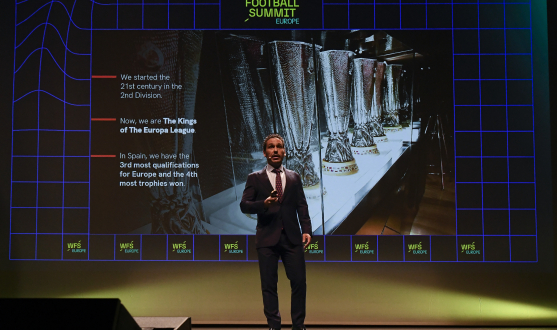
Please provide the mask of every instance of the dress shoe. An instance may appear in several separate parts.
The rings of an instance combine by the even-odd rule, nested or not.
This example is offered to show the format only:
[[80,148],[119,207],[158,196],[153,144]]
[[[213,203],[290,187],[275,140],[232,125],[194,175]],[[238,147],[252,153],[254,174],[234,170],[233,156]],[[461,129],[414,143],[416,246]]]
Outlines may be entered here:
[[306,330],[306,327],[304,326],[294,326],[293,325],[292,330]]

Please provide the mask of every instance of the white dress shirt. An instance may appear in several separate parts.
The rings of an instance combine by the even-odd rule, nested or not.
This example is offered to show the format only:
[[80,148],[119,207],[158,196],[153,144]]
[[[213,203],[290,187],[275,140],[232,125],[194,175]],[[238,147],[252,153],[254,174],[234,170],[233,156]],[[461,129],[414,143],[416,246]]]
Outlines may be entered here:
[[[266,167],[266,171],[271,184],[274,190],[276,190],[276,173],[272,172],[275,168],[267,163]],[[286,185],[286,180],[285,169],[282,165],[279,167],[282,186],[282,193],[284,194],[285,189]]]

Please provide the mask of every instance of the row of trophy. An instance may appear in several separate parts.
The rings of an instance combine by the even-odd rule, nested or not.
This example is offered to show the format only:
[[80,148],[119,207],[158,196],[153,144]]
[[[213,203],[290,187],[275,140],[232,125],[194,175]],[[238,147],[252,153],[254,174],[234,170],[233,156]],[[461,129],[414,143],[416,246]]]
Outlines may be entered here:
[[[271,129],[272,110],[270,96],[276,105],[280,124],[277,128],[285,137],[288,153],[288,168],[300,174],[305,189],[318,187],[320,181],[312,157],[312,137],[316,130],[315,115],[317,95],[321,101],[319,105],[325,115],[329,135],[326,150],[322,162],[323,173],[331,175],[346,175],[355,173],[359,170],[353,155],[378,155],[377,142],[387,142],[385,130],[401,130],[398,113],[401,107],[399,95],[399,84],[403,65],[390,64],[367,58],[355,58],[354,52],[342,50],[321,51],[321,46],[298,41],[273,41],[268,43],[270,70],[268,78],[263,59],[265,43],[253,37],[231,35],[224,40],[232,78],[240,106],[242,125],[246,131],[241,134],[257,150],[259,143]],[[354,122],[354,129],[351,141],[348,133],[351,114]],[[271,89],[266,89],[267,79],[271,82]],[[317,85],[315,63],[319,70]]]

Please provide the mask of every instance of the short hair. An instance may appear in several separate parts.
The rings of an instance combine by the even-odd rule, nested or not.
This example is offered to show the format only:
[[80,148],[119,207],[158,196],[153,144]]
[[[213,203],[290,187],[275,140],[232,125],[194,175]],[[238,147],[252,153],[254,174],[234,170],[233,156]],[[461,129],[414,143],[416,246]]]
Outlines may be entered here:
[[269,139],[274,138],[280,139],[282,142],[284,147],[285,143],[284,139],[281,135],[273,133],[274,134],[268,134],[270,135],[266,136],[263,142],[263,151],[264,153],[266,149],[266,145]]

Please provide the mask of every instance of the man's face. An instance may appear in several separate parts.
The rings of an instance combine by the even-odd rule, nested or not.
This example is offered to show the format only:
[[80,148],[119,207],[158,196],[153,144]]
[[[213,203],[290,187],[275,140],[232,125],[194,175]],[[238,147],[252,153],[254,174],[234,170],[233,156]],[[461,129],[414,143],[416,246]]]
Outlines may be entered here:
[[264,155],[267,160],[268,164],[276,168],[280,167],[283,159],[285,155],[285,150],[283,142],[277,138],[272,138],[267,141],[265,150]]

